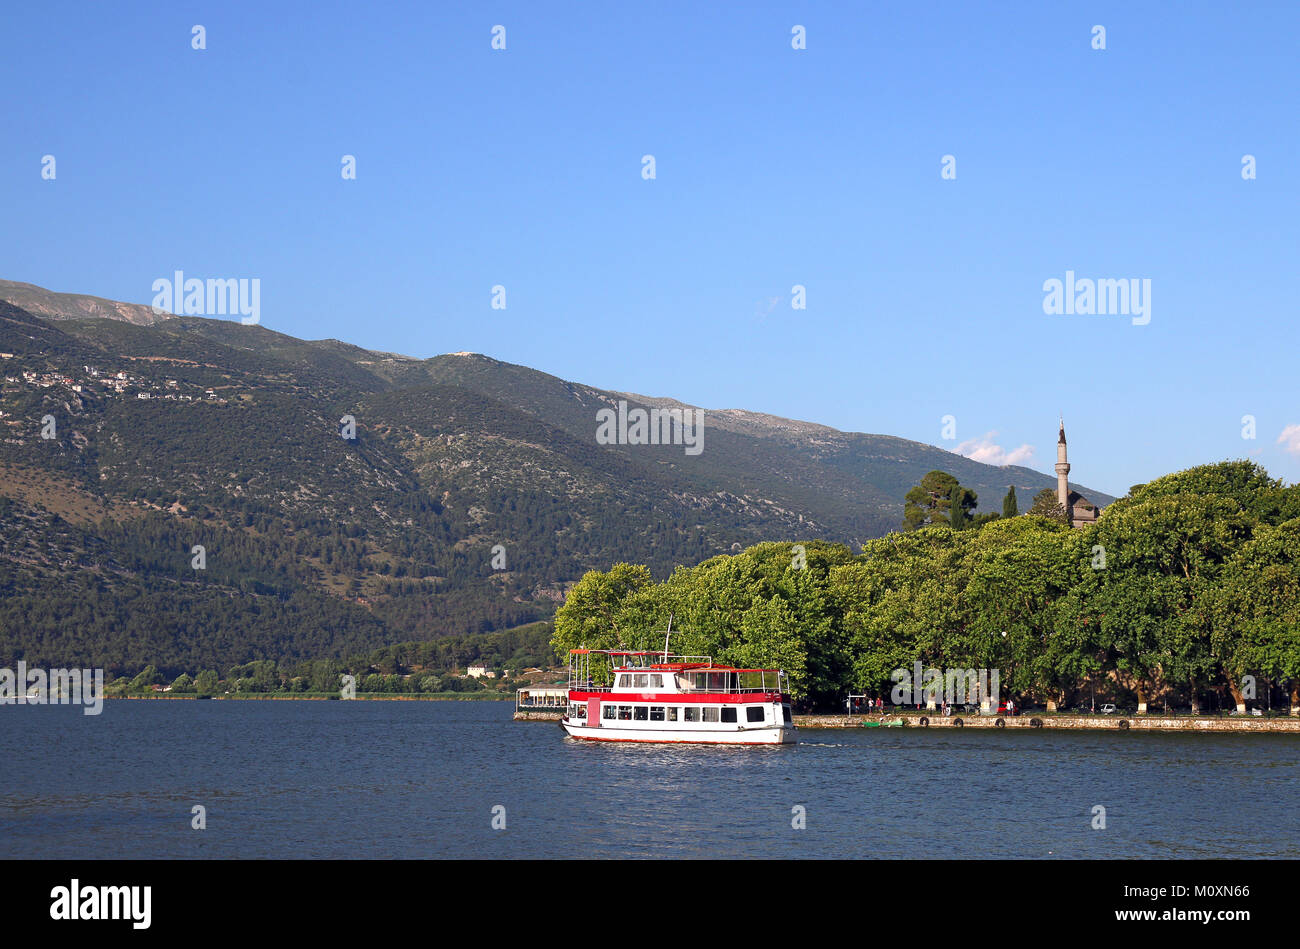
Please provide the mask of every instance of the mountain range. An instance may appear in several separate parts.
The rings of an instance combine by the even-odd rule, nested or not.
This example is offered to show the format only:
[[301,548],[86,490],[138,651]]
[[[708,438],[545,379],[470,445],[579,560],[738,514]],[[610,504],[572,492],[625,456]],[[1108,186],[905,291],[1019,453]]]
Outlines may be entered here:
[[[1008,485],[1015,485],[1022,509],[1055,478],[1023,467],[993,467],[926,444],[886,435],[854,433],[738,409],[705,410],[703,451],[690,455],[681,445],[600,444],[597,413],[620,407],[692,410],[677,400],[604,390],[469,352],[420,359],[369,350],[336,340],[307,341],[237,321],[153,313],[151,308],[0,280],[0,591],[0,655],[51,665],[90,663],[127,671],[144,660],[174,669],[220,668],[254,659],[332,656],[394,642],[494,630],[547,617],[581,573],[620,561],[646,563],[656,575],[764,540],[826,539],[855,545],[901,526],[904,494],[931,469],[942,469],[979,494],[980,510],[999,510]],[[1113,498],[1073,485],[1099,505]]]

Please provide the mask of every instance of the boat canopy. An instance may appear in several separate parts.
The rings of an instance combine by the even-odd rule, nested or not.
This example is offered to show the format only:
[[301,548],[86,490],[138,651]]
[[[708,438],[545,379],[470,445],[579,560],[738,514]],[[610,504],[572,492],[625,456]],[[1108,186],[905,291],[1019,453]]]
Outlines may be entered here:
[[630,670],[674,673],[679,688],[685,691],[714,692],[746,692],[789,691],[785,673],[778,669],[746,668],[715,664],[710,656],[682,656],[658,650],[593,649],[579,648],[570,650],[569,676],[570,688],[582,689],[591,687],[596,683],[610,682],[616,673]]

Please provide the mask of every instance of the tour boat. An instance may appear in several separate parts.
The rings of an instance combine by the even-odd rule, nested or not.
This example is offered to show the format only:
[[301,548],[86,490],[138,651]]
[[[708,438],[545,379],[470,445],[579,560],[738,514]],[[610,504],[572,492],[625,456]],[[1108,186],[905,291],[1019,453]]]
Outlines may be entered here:
[[665,651],[570,650],[568,704],[560,725],[574,739],[603,741],[738,744],[779,744],[796,742],[787,677],[780,669],[744,669],[715,664],[708,656],[676,656]]

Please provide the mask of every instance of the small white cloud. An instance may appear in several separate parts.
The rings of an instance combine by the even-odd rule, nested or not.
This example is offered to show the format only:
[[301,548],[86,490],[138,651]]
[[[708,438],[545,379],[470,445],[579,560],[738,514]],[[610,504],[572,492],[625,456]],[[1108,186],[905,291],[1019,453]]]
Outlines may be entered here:
[[1025,464],[1033,457],[1034,449],[1030,444],[1024,444],[1010,451],[997,444],[994,440],[998,433],[992,430],[983,436],[963,442],[957,446],[956,453],[982,463],[999,466]]
[[1277,444],[1282,445],[1283,450],[1293,455],[1300,455],[1300,424],[1290,424],[1283,429],[1277,440]]

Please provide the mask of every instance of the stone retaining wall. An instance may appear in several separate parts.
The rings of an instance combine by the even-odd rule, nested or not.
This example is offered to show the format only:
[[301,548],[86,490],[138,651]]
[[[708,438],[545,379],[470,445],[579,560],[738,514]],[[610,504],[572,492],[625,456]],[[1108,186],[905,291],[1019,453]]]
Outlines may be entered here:
[[[1103,716],[1046,715],[1036,717],[1030,714],[1015,716],[956,716],[947,718],[937,714],[909,713],[885,715],[884,722],[900,722],[909,727],[920,727],[920,718],[927,717],[929,727],[955,728],[959,718],[964,728],[997,728],[1000,720],[1003,729],[1036,727],[1031,722],[1038,721],[1043,729],[1124,730],[1120,723],[1127,722],[1128,730],[1143,731],[1171,731],[1289,733],[1300,735],[1300,718],[1217,717]],[[878,721],[878,716],[848,715],[795,715],[794,722],[799,728],[831,728],[862,727],[865,720]]]

